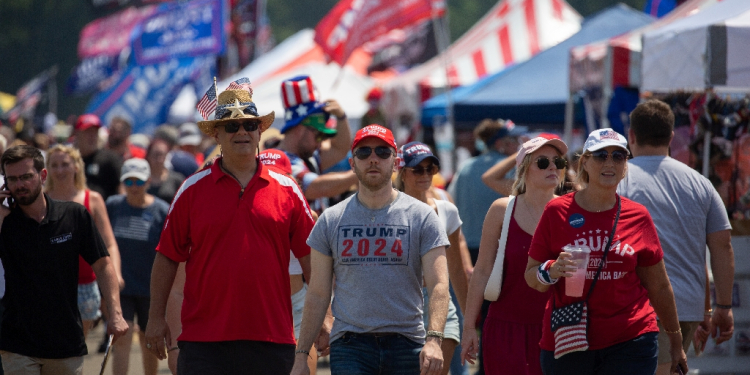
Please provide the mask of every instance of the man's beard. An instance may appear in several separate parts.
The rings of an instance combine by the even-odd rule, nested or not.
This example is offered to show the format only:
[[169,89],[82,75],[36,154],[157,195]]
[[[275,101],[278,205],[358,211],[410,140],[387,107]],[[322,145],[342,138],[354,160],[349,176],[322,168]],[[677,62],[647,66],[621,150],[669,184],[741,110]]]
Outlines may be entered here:
[[17,197],[13,196],[13,197],[19,205],[26,206],[30,205],[37,200],[42,191],[42,185],[41,183],[37,185],[37,187],[30,193],[32,194],[22,197]]
[[[378,178],[374,180],[369,176],[367,174],[367,170],[372,169],[368,167],[368,168],[364,170],[360,170],[355,163],[354,167],[354,171],[358,178],[361,184],[369,190],[374,191],[381,189],[386,186],[392,184],[391,179],[392,173],[384,173]],[[392,165],[391,168],[392,171]]]

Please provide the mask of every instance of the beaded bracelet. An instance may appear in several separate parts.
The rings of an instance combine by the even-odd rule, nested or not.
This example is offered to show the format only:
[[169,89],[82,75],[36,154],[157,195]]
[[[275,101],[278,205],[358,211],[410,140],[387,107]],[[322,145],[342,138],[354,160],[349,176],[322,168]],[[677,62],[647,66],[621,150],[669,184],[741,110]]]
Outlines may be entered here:
[[542,284],[547,285],[551,285],[556,283],[560,279],[553,279],[550,275],[549,270],[554,262],[553,260],[548,260],[540,265],[537,270],[537,278]]
[[716,307],[722,309],[732,309],[732,305],[731,304],[729,305],[716,304]]
[[682,333],[681,332],[681,328],[677,328],[679,329],[675,331],[670,331],[665,328],[665,333],[670,334]]

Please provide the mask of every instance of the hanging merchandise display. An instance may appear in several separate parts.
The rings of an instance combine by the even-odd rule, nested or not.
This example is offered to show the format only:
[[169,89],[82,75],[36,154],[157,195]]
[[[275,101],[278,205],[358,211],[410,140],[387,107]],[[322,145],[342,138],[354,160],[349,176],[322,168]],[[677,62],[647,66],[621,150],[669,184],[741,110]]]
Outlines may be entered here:
[[750,95],[717,95],[712,92],[697,93],[677,92],[654,96],[670,105],[675,115],[674,139],[671,144],[670,153],[672,157],[699,171],[702,171],[706,143],[705,138],[706,132],[710,132],[707,176],[719,193],[732,219],[750,219],[750,117]]

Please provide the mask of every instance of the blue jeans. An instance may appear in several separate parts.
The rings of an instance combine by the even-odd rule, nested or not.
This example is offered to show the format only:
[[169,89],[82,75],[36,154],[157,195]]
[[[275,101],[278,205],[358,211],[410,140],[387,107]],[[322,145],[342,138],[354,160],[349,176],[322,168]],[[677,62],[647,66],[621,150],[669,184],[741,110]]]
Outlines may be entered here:
[[340,338],[331,343],[330,359],[331,375],[415,375],[420,373],[419,356],[423,345],[413,341],[401,335],[395,334],[378,337],[371,334],[358,334],[347,332]]
[[655,374],[657,366],[658,348],[658,332],[651,332],[639,336],[634,339],[602,349],[569,353],[558,359],[554,359],[554,352],[542,350],[540,355],[542,369],[545,375],[627,375],[631,374],[646,375]]

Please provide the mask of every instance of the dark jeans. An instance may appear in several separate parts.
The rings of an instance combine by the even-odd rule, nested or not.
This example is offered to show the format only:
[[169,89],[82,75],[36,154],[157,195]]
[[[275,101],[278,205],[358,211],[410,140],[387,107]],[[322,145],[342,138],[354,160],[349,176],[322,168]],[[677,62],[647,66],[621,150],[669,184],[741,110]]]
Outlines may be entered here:
[[330,362],[332,375],[415,375],[420,373],[419,356],[423,345],[413,341],[401,335],[395,334],[379,337],[368,334],[357,334],[349,333],[331,343]]
[[629,375],[633,374],[642,375],[648,375],[655,374],[657,366],[658,350],[657,332],[650,332],[637,337],[631,340],[602,349],[569,353],[558,359],[554,359],[554,352],[542,350],[540,355],[542,369],[545,375]]
[[226,375],[235,374],[288,375],[293,367],[295,346],[291,344],[280,344],[268,342],[243,340],[239,341],[207,342],[198,342],[178,341],[180,352],[177,365],[177,372],[181,375]]

